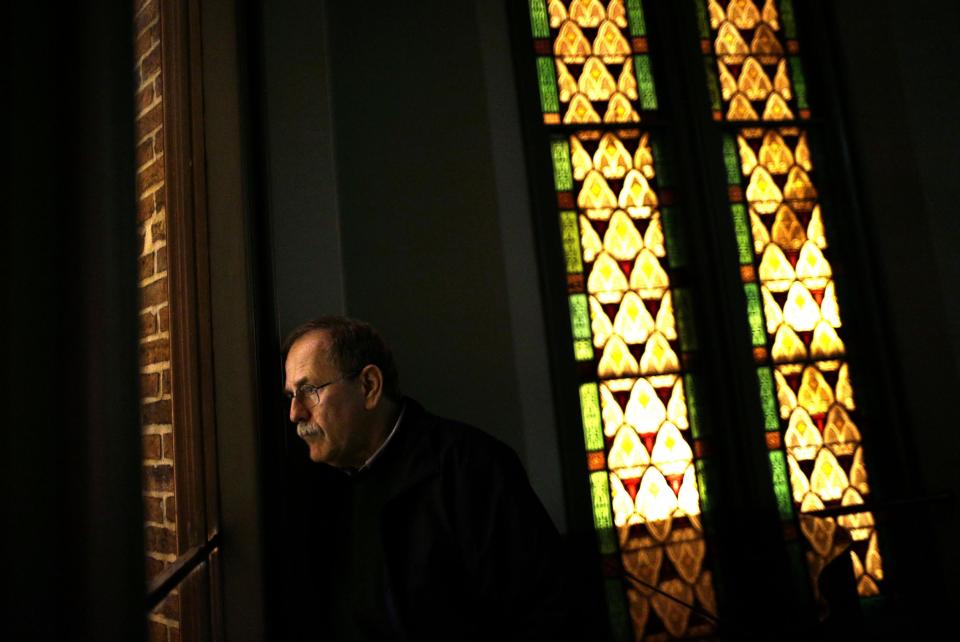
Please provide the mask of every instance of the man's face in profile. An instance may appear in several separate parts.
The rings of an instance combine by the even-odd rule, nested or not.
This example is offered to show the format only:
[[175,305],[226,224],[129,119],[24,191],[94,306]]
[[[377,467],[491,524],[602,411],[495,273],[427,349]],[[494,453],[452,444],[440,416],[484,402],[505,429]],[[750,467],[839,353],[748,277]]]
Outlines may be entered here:
[[357,466],[364,442],[365,409],[362,388],[357,378],[344,378],[344,374],[333,362],[330,356],[330,342],[326,332],[317,329],[302,336],[290,347],[285,364],[285,390],[290,399],[289,419],[297,426],[298,435],[308,444],[310,460],[340,467]]

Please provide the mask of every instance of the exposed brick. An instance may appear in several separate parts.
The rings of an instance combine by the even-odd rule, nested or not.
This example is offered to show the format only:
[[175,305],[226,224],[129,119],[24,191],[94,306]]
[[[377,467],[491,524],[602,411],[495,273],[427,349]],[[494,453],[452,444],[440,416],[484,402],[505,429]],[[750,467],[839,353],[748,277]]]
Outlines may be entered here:
[[139,58],[149,51],[154,45],[160,43],[160,22],[158,21],[149,26],[137,35],[134,47],[135,58]]
[[176,500],[175,496],[169,496],[164,499],[164,514],[168,523],[177,524]]
[[[145,312],[140,315],[139,323],[140,335],[141,338],[145,338],[154,334],[157,332],[157,315],[153,312]],[[146,389],[141,388],[141,394],[145,396],[155,396],[151,390],[149,395]]]
[[161,371],[161,394],[168,394],[172,391],[171,384],[171,369],[165,369]]
[[165,190],[160,190],[156,191],[154,195],[155,201],[155,211],[160,212],[164,209],[165,205]]
[[[148,434],[143,436],[143,455],[144,459],[159,459],[162,457],[161,436],[154,434]],[[160,520],[152,520],[155,521],[162,521]]]
[[[158,104],[145,113],[139,116],[136,122],[136,130],[139,136],[143,137],[152,132],[162,124],[163,114],[163,107],[162,102]],[[156,94],[156,84],[154,90]]]
[[167,424],[171,423],[171,405],[170,400],[160,400],[141,405],[141,425],[163,424]]
[[152,620],[148,620],[148,642],[169,642],[168,635],[168,630],[169,630],[165,624]]
[[169,305],[161,307],[158,311],[160,332],[165,332],[169,331],[169,324],[170,320],[169,313]]
[[161,498],[151,497],[144,497],[144,506],[145,520],[149,522],[162,523],[163,521],[163,501]]
[[141,344],[140,349],[140,365],[146,365],[160,363],[170,361],[169,341],[165,338],[163,338]]
[[142,281],[154,275],[155,271],[156,257],[156,253],[149,253],[139,257],[138,276],[139,281]]
[[168,642],[181,642],[181,638],[180,631],[179,627],[172,627],[168,629],[169,639],[168,637]]
[[156,270],[158,273],[167,272],[167,250],[165,246],[158,249],[156,253]]
[[161,58],[161,46],[156,46],[145,56],[141,62],[141,79],[145,79],[150,78],[160,70]]
[[[170,593],[172,594],[159,605],[157,610],[166,618],[178,622],[180,618],[180,591],[178,589]],[[171,632],[174,630],[172,627]]]
[[138,171],[136,179],[137,181],[137,189],[138,193],[142,193],[149,189],[162,183],[164,179],[164,168],[162,163],[155,160]]
[[146,547],[148,551],[166,554],[176,553],[176,533],[169,529],[163,527],[151,526],[145,527],[146,543]]
[[148,138],[142,141],[137,147],[135,154],[135,162],[137,167],[141,167],[153,159],[155,155],[153,141]]
[[164,562],[150,557],[146,557],[145,564],[146,576],[148,579],[153,577],[163,570],[166,566]]
[[146,491],[159,492],[174,492],[174,477],[173,466],[169,465],[144,465],[143,469],[144,487]]
[[138,202],[137,211],[137,222],[142,223],[155,214],[156,211],[155,206],[155,199],[154,195],[149,197],[140,199]]
[[168,433],[163,435],[162,434],[163,457],[169,459],[175,459],[174,442],[174,437],[172,433]]
[[164,147],[164,137],[162,134],[163,130],[161,129],[154,138],[154,150],[155,154],[159,156],[163,153]]
[[140,392],[141,398],[154,398],[160,396],[160,373],[147,373],[140,375]]
[[137,233],[140,238],[140,242],[139,244],[140,250],[139,255],[143,255],[146,243],[146,231],[143,225],[139,225],[137,229]]
[[152,224],[151,230],[154,241],[166,240],[166,229],[165,218],[161,218]]
[[[140,304],[142,308],[156,306],[168,301],[167,278],[160,278],[141,289],[141,299]],[[153,256],[151,253],[149,256]]]
[[158,9],[158,2],[152,1],[146,3],[136,15],[134,19],[134,33],[139,34],[143,32],[145,28],[158,19],[159,12]]

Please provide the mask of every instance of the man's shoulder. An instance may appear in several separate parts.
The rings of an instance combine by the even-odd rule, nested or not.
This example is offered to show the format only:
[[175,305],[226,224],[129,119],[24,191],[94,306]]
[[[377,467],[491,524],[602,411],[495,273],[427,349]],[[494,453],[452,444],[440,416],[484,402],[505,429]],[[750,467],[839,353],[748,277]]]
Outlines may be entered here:
[[516,459],[516,454],[508,445],[477,427],[461,421],[435,415],[426,410],[416,401],[408,398],[406,412],[410,413],[411,428],[420,433],[420,437],[432,453],[445,459],[452,458],[459,460]]

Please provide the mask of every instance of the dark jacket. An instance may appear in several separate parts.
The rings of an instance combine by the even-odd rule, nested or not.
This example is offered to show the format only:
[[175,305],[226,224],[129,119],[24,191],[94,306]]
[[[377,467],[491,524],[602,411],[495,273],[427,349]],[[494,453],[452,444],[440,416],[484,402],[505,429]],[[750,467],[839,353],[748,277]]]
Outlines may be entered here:
[[[343,546],[354,548],[354,556],[345,555],[347,571],[364,573],[360,589],[376,586],[374,598],[381,596],[380,580],[387,607],[378,610],[391,632],[387,635],[353,635],[365,639],[448,640],[511,640],[564,639],[566,634],[565,581],[558,533],[528,481],[517,455],[507,446],[471,426],[430,415],[416,402],[407,398],[405,413],[395,435],[368,471],[348,480],[342,490],[348,498],[342,504],[354,509],[354,518],[340,522],[380,533],[344,532]],[[351,606],[349,595],[330,617],[342,619]],[[357,503],[358,491],[367,499]]]

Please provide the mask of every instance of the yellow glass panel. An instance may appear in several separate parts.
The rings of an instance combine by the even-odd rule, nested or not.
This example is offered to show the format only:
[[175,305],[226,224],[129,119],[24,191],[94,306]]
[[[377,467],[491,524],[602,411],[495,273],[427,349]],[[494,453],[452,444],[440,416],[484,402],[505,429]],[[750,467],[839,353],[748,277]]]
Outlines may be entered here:
[[817,199],[817,193],[810,180],[806,172],[800,166],[794,166],[789,172],[784,189],[784,196],[788,199]]
[[643,239],[635,227],[631,218],[622,210],[616,210],[610,220],[609,226],[604,237],[603,246],[607,253],[618,260],[633,260],[644,246]]
[[661,304],[656,317],[656,331],[663,335],[667,340],[677,340],[677,334],[675,324],[675,318],[673,310],[671,293],[668,289],[661,300]]
[[627,58],[624,64],[617,82],[617,89],[629,99],[634,100],[638,99],[637,85],[633,70],[633,65],[632,58]]
[[649,133],[644,133],[639,141],[637,149],[634,155],[634,167],[640,170],[644,177],[651,180],[655,175],[655,169],[653,163],[652,154],[649,142]]
[[879,589],[876,584],[869,575],[864,574],[860,579],[857,587],[858,595],[862,597],[867,597],[877,595],[879,594]]
[[861,494],[867,494],[869,491],[866,469],[863,461],[862,448],[858,447],[855,452],[852,464],[850,470],[850,485],[858,489]]
[[652,606],[663,624],[668,634],[673,638],[685,637],[691,611],[685,604],[689,604],[694,598],[693,588],[678,577],[661,583],[659,589],[673,598],[671,599],[661,594],[654,594],[651,599]]
[[798,394],[798,404],[813,416],[825,414],[834,401],[833,392],[817,368],[813,366],[808,366],[804,369]]
[[626,209],[630,215],[636,218],[648,218],[658,203],[655,193],[650,187],[644,175],[636,169],[627,172],[617,203],[620,207]]
[[838,375],[836,390],[836,397],[837,401],[845,406],[849,410],[853,410],[856,408],[853,397],[853,391],[849,376],[849,370],[848,366],[845,362],[840,368]]
[[591,328],[594,346],[599,349],[603,347],[614,330],[610,320],[599,301],[594,296],[590,296],[589,301],[591,320]]
[[772,355],[773,361],[777,363],[802,360],[806,358],[807,352],[803,343],[792,329],[788,325],[784,324],[778,329],[772,349]]
[[677,498],[662,474],[655,467],[651,466],[645,471],[641,481],[636,501],[637,510],[644,522],[659,521],[669,520],[677,507]]
[[570,101],[573,96],[577,93],[578,89],[577,83],[573,76],[569,71],[564,63],[559,59],[555,59],[560,100],[565,103]]
[[773,241],[784,250],[795,252],[799,251],[807,239],[805,232],[792,210],[787,205],[781,205],[777,212],[775,220],[771,230],[771,237]]
[[610,390],[606,384],[601,382],[599,387],[601,406],[601,410],[605,436],[609,437],[615,435],[617,431],[624,422],[623,411]]
[[761,254],[766,246],[771,240],[768,232],[760,217],[751,209],[750,214],[751,232],[754,243],[754,249],[756,254]]
[[805,130],[799,137],[795,153],[796,161],[805,171],[812,171],[812,165],[809,148],[807,140],[807,134]]
[[737,82],[727,67],[722,61],[718,59],[718,67],[721,90],[722,97],[724,101],[730,100],[737,91]]
[[767,101],[762,119],[766,121],[773,121],[792,120],[794,115],[781,95],[777,93],[772,93]]
[[638,114],[634,109],[629,99],[623,94],[619,92],[615,92],[609,102],[608,107],[603,117],[603,121],[608,123],[613,122],[637,122],[641,119]]
[[725,13],[723,9],[716,0],[709,0],[708,5],[708,10],[712,29],[717,29],[725,21],[726,17]]
[[758,116],[748,99],[741,93],[737,93],[732,99],[728,108],[727,116],[727,120],[733,121],[742,120],[757,120]]
[[585,209],[615,208],[617,204],[617,199],[613,192],[600,172],[595,169],[588,172],[580,191],[577,203],[580,208]]
[[788,452],[786,456],[787,458],[792,494],[794,502],[801,503],[804,497],[810,491],[809,483],[805,475],[800,468],[795,458]]
[[802,408],[797,407],[791,414],[788,427],[784,435],[784,443],[787,450],[797,461],[805,461],[814,459],[823,444],[822,436],[807,412]]
[[[688,464],[684,474],[678,495],[678,506],[681,513],[694,518],[701,513],[695,472],[692,464]],[[699,519],[695,523],[699,529]],[[702,543],[704,540],[698,540]]]
[[598,57],[592,56],[587,59],[580,76],[578,85],[580,92],[587,96],[590,101],[608,100],[616,88],[616,82],[604,63]]
[[558,28],[568,17],[565,5],[565,3],[560,0],[550,0],[548,7],[549,18],[551,28]]
[[733,24],[729,22],[723,22],[719,29],[715,44],[715,51],[725,62],[737,64],[750,52],[749,48],[739,32]]
[[787,68],[786,58],[782,58],[778,64],[773,83],[774,89],[786,100],[792,99],[792,91],[791,84]]
[[883,580],[883,573],[876,532],[874,532],[870,539],[866,556],[866,572],[878,580]]
[[761,289],[763,304],[764,316],[766,320],[766,326],[768,334],[774,335],[783,321],[783,313],[779,306],[766,286],[761,285]]
[[761,100],[766,98],[770,93],[773,87],[769,78],[761,66],[754,57],[748,57],[743,66],[737,84],[739,90],[750,100]]
[[781,418],[785,419],[791,415],[793,409],[797,407],[797,398],[787,382],[785,376],[778,370],[774,370],[774,375],[778,400],[779,409]]
[[630,275],[630,288],[636,290],[642,298],[661,298],[663,292],[670,284],[666,273],[660,265],[655,255],[648,248],[643,248],[638,255]]
[[741,164],[742,174],[745,176],[749,176],[757,165],[757,157],[743,136],[738,135],[737,139],[738,143],[739,154],[741,159]]
[[667,405],[667,418],[681,430],[687,430],[689,426],[682,378],[678,377],[673,387],[670,399]]
[[811,485],[811,490],[819,496],[824,502],[840,499],[845,491],[849,486],[849,482],[843,469],[829,449],[823,448],[818,453],[810,479]]
[[608,457],[608,465],[610,469],[645,466],[650,463],[650,456],[637,433],[633,428],[624,424],[617,432],[610,449]]
[[817,325],[814,330],[810,346],[810,354],[812,359],[820,359],[835,358],[844,354],[845,350],[844,344],[837,334],[834,328],[825,321],[821,321]]
[[638,374],[638,365],[636,360],[629,351],[628,347],[620,337],[614,333],[606,343],[598,368],[598,375],[602,378],[629,376]]
[[629,44],[616,25],[612,22],[608,20],[602,22],[599,29],[593,44],[593,51],[595,55],[600,55],[605,62],[622,62],[624,58],[630,54],[630,49]]
[[859,580],[863,574],[864,570],[863,566],[858,557],[855,551],[851,550],[850,553],[854,579],[859,582]]
[[565,62],[572,62],[576,63],[583,62],[591,52],[590,44],[574,21],[568,19],[561,26],[554,44],[554,53]]
[[814,243],[807,241],[802,247],[796,265],[796,272],[797,278],[802,280],[809,287],[813,289],[821,289],[826,287],[832,276],[832,269],[820,250]]
[[607,16],[603,6],[599,0],[573,0],[570,6],[569,16],[572,20],[576,20],[579,25],[585,27],[596,27]]
[[811,215],[811,219],[807,229],[807,237],[817,245],[821,249],[827,248],[827,246],[820,208],[819,204],[815,206]]
[[658,431],[654,446],[650,456],[650,461],[666,476],[674,476],[682,474],[686,469],[692,460],[693,454],[689,445],[678,428],[667,420]]
[[625,421],[634,427],[641,434],[655,434],[667,417],[667,411],[652,385],[645,379],[638,379],[633,387],[625,411]]
[[783,311],[785,321],[790,325],[793,330],[800,332],[813,330],[816,325],[820,320],[820,309],[808,289],[798,282],[794,282],[790,287]]
[[613,323],[613,330],[629,344],[639,344],[644,343],[655,329],[654,320],[638,295],[629,290],[623,297]]
[[597,255],[602,249],[602,245],[601,240],[588,219],[584,215],[580,215],[579,219],[580,223],[581,245],[584,261],[589,263],[594,261]]
[[[822,569],[825,562],[833,547],[836,524],[833,518],[824,518],[806,517],[800,516],[801,529],[814,550],[815,556],[808,553],[807,557],[812,577],[817,577]],[[806,495],[801,505],[801,512],[811,512],[824,509],[824,504],[815,493],[811,492]],[[817,555],[821,559],[816,559]]]
[[607,133],[602,138],[593,157],[593,163],[595,168],[601,171],[606,178],[622,178],[632,166],[631,156],[621,141],[611,133]]
[[766,0],[761,15],[762,20],[768,24],[773,30],[779,30],[778,12],[774,0]]
[[829,446],[837,456],[845,456],[853,454],[861,440],[860,432],[841,404],[833,404],[827,416],[824,432],[824,443]]
[[841,323],[838,306],[836,298],[834,282],[830,281],[827,285],[824,291],[823,298],[821,302],[821,315],[824,320],[829,323],[832,327],[837,328],[841,327]]
[[695,588],[699,600],[703,608],[708,612],[717,615],[716,598],[713,587],[712,574],[710,570],[706,568],[703,572]]
[[622,0],[611,0],[607,7],[607,14],[608,18],[621,28],[626,28],[628,24],[626,16],[626,11]]
[[727,8],[727,17],[734,25],[740,29],[752,29],[760,19],[760,14],[757,8],[751,0],[731,0]]
[[585,123],[598,123],[602,121],[597,113],[588,99],[583,94],[577,93],[572,99],[563,120],[568,124],[572,123],[576,124]]
[[768,25],[761,23],[755,31],[750,46],[751,53],[760,54],[758,57],[761,63],[766,64],[774,64],[779,57],[783,55],[783,50],[773,31]]
[[[601,303],[607,303],[619,301],[623,293],[627,288],[627,280],[616,261],[605,252],[601,252],[595,261],[587,282],[587,289],[591,294],[595,294]],[[600,296],[605,293],[616,293],[615,298]]]
[[615,473],[610,472],[609,476],[612,499],[612,506],[614,517],[614,522],[617,527],[621,527],[631,523],[638,523],[640,520],[639,515],[636,514],[634,501],[624,487],[619,477]]
[[781,249],[776,245],[772,243],[766,246],[759,267],[759,274],[761,282],[768,287],[771,292],[782,292],[788,290],[794,281],[796,276],[793,268]]
[[760,163],[766,170],[772,174],[785,174],[793,166],[794,162],[793,154],[780,135],[775,130],[768,130],[764,137],[763,143],[760,149],[759,156]]
[[661,258],[665,256],[664,238],[659,213],[655,212],[651,218],[644,236],[644,246],[650,249],[656,256]]
[[573,173],[575,180],[582,181],[587,174],[593,167],[590,156],[583,147],[581,141],[576,137],[570,137],[570,150],[573,169]]
[[675,372],[679,370],[679,360],[669,343],[660,333],[654,331],[645,345],[644,352],[640,360],[640,371],[645,375],[669,372]]
[[779,207],[784,196],[768,172],[762,166],[758,166],[752,173],[746,192],[747,199],[757,212],[761,214],[773,214]]

